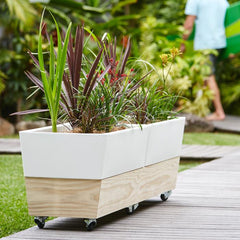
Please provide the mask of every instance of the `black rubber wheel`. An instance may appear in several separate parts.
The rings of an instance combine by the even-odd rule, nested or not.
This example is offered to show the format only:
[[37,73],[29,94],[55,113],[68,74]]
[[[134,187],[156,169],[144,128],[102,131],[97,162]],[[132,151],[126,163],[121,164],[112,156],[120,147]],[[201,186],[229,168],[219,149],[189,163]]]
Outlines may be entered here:
[[131,210],[128,208],[125,209],[125,210],[128,215],[134,214],[133,213],[134,211],[132,207]]
[[166,194],[161,194],[160,197],[162,201],[167,201],[168,199],[169,198],[164,195]]
[[167,201],[170,196],[172,193],[172,191],[168,191],[160,195],[161,200],[163,201]]
[[86,227],[87,229],[87,231],[91,231],[97,226],[97,222],[94,221],[92,222]]
[[43,229],[45,225],[45,221],[41,221],[38,219],[34,219],[34,221],[37,225],[39,229]]

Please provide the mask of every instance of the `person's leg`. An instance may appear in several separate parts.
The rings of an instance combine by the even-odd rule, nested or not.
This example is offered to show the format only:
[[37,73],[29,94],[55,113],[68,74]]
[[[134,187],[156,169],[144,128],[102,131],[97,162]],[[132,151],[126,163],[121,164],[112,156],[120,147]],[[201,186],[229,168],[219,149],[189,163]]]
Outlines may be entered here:
[[214,95],[213,104],[215,108],[215,112],[205,118],[208,120],[214,121],[215,120],[224,120],[225,118],[225,114],[224,110],[222,106],[221,100],[220,93],[215,77],[215,75],[211,75],[207,80],[207,84],[209,88],[213,91]]

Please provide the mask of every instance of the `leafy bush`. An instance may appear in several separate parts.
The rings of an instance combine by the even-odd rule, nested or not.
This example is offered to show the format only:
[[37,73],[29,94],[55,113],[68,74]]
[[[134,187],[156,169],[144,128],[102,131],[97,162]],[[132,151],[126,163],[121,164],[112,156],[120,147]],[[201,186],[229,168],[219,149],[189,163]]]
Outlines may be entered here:
[[230,59],[229,58],[222,61],[218,63],[217,72],[217,79],[222,97],[223,105],[226,112],[229,112],[236,115],[240,115],[240,111],[238,105],[239,105],[240,97],[240,85],[239,81],[240,77],[240,55],[236,55],[234,58]]

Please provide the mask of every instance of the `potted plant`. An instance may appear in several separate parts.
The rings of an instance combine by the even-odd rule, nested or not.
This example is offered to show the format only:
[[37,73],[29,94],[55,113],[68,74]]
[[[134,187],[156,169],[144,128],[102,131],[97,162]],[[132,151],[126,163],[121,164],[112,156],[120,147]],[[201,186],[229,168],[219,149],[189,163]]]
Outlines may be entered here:
[[[17,114],[25,114],[44,111],[49,111],[52,123],[51,127],[42,128],[20,132],[20,137],[29,211],[30,215],[36,216],[35,221],[40,228],[44,227],[46,216],[80,217],[85,219],[87,229],[92,230],[96,224],[96,219],[125,207],[130,214],[134,210],[139,202],[161,193],[162,200],[167,200],[171,190],[175,188],[184,124],[184,118],[176,118],[172,110],[176,96],[169,95],[166,90],[155,83],[150,86],[146,80],[150,73],[143,74],[135,68],[127,68],[127,62],[131,47],[130,39],[120,58],[118,57],[116,39],[114,41],[98,40],[91,32],[88,38],[84,42],[84,27],[78,27],[76,31],[75,43],[71,35],[71,23],[68,27],[63,40],[57,23],[53,17],[56,25],[58,41],[57,51],[51,38],[46,34],[50,47],[48,64],[44,63],[42,44],[42,27],[46,28],[41,21],[39,33],[38,59],[30,53],[35,65],[39,68],[41,75],[40,79],[31,73],[26,71],[27,76],[44,92],[48,108],[43,110],[30,110]],[[98,53],[94,54],[85,47],[92,35],[98,43]],[[56,125],[61,120],[63,124]]]

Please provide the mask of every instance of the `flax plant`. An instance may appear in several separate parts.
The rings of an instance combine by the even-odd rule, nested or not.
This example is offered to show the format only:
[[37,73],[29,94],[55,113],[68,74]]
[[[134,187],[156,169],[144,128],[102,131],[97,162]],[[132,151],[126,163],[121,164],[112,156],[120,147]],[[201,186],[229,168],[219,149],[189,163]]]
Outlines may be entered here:
[[64,41],[62,47],[62,41],[60,33],[59,27],[54,17],[53,17],[55,24],[57,32],[57,36],[58,44],[57,55],[54,51],[54,46],[52,36],[50,38],[50,45],[49,68],[49,75],[45,69],[44,62],[42,44],[42,34],[43,18],[42,14],[39,31],[38,44],[38,56],[39,68],[41,75],[44,92],[49,110],[51,118],[52,124],[52,131],[57,133],[57,122],[60,102],[60,98],[62,86],[62,83],[67,53],[67,49],[71,28],[71,23],[69,24]]

